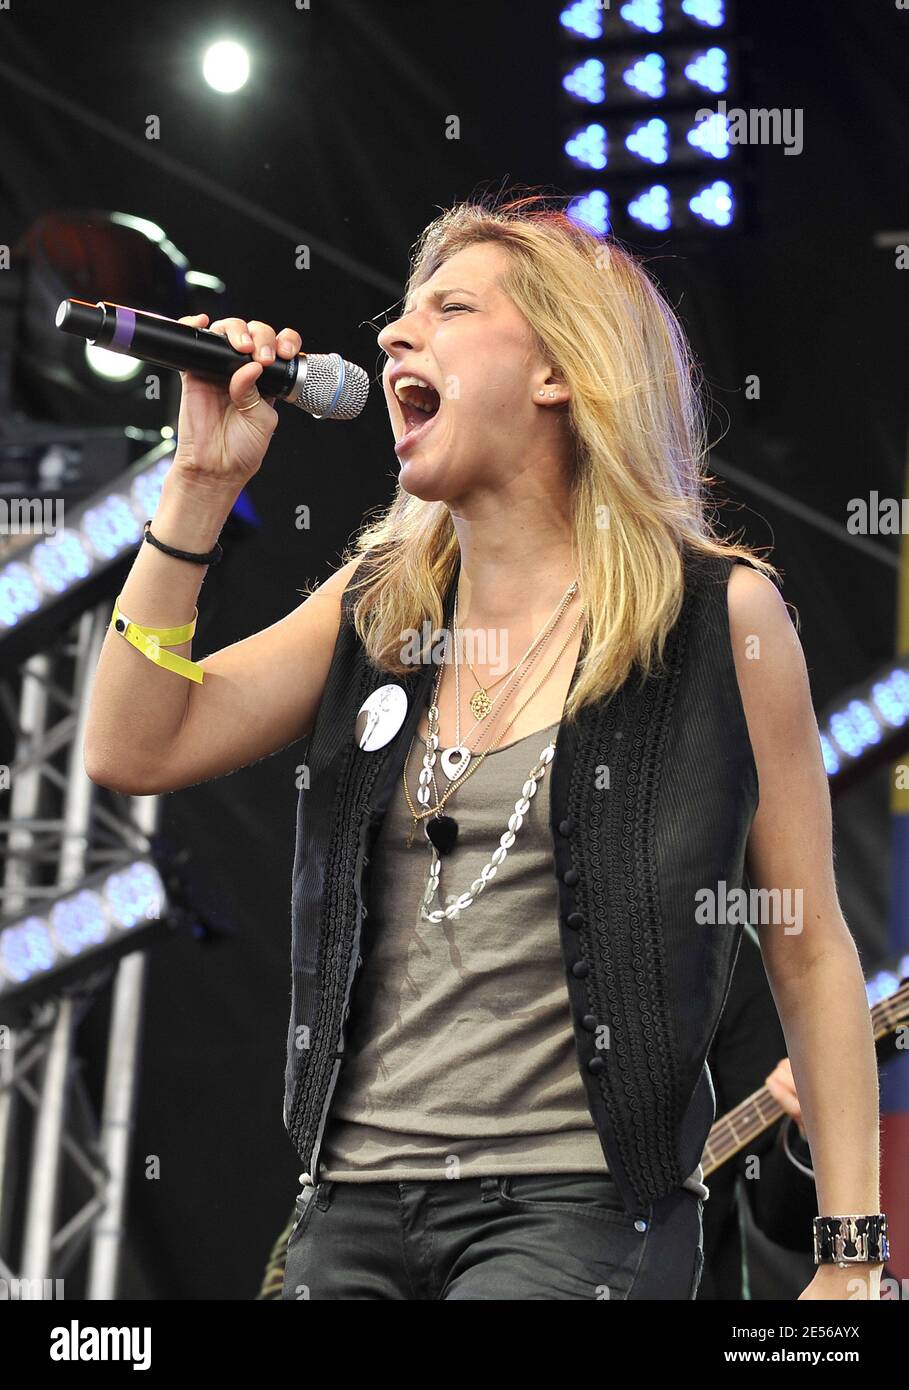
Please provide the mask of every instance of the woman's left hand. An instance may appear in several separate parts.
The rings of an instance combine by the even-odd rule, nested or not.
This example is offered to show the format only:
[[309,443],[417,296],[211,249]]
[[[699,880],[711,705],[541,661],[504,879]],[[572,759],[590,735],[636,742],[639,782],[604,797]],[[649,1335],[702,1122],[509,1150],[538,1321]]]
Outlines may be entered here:
[[835,1265],[820,1265],[813,1279],[799,1297],[798,1301],[819,1300],[880,1301],[880,1280],[883,1266],[879,1264],[859,1264],[845,1268]]

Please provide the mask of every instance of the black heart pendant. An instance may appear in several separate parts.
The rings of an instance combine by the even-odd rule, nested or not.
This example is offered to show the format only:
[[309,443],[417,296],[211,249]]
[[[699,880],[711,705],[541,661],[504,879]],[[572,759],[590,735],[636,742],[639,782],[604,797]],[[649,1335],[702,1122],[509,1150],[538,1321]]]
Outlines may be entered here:
[[457,821],[446,815],[431,817],[426,823],[425,831],[427,836],[435,847],[440,855],[447,855],[453,848],[457,840],[459,826]]

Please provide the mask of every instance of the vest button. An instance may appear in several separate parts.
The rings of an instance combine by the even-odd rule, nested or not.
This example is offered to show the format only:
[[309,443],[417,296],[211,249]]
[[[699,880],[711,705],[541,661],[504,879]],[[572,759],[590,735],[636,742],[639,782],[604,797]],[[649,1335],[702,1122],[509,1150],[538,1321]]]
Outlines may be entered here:
[[574,886],[579,880],[580,876],[578,870],[572,867],[563,874],[563,881],[570,886]]
[[587,1066],[589,1072],[597,1074],[603,1071],[606,1065],[605,1060],[599,1056],[595,1056],[588,1061]]
[[571,974],[577,978],[583,978],[587,976],[589,972],[589,967],[586,961],[578,960],[571,966]]
[[575,828],[575,822],[573,818],[569,817],[561,821],[558,827],[560,834],[567,837],[571,835]]
[[596,1015],[588,1014],[582,1017],[581,1021],[582,1027],[589,1031],[594,1031],[597,1027],[598,1021]]
[[572,911],[565,919],[566,924],[573,929],[577,930],[585,925],[585,920],[583,916],[580,912]]

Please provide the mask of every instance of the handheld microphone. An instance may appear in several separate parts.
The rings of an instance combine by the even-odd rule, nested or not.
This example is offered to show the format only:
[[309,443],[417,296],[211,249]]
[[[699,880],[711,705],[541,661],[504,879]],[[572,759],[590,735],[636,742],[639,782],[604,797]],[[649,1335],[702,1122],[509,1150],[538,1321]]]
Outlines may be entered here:
[[[58,328],[108,350],[128,354],[156,365],[227,381],[238,368],[254,360],[250,353],[236,351],[224,336],[209,329],[194,328],[162,316],[103,301],[94,304],[71,298],[61,301],[54,320]],[[366,371],[334,354],[299,353],[296,357],[265,364],[255,384],[261,395],[274,396],[318,418],[349,420],[358,417],[365,405],[370,387]]]

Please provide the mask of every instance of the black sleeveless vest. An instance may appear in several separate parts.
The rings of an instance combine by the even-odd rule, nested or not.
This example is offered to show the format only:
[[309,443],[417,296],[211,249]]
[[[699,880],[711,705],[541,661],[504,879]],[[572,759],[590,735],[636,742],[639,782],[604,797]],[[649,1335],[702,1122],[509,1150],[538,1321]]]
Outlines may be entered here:
[[[743,930],[716,913],[717,925],[704,925],[698,892],[728,893],[745,885],[745,846],[758,801],[758,779],[732,655],[726,588],[734,560],[686,552],[684,605],[667,641],[664,671],[642,682],[637,669],[614,695],[586,707],[574,722],[562,721],[549,770],[553,864],[559,895],[559,931],[579,1069],[605,1158],[627,1210],[645,1215],[650,1204],[681,1184],[696,1167],[715,1116],[715,1095],[706,1059],[725,1001]],[[438,669],[430,660],[403,679],[372,667],[350,621],[351,594],[344,592],[339,632],[320,708],[305,748],[308,783],[299,793],[292,891],[292,999],[285,1077],[284,1122],[310,1181],[319,1182],[319,1149],[340,1068],[359,966],[362,923],[369,916],[369,857]],[[409,703],[400,732],[382,749],[365,753],[353,740],[356,715],[370,692],[389,682],[403,686]],[[444,622],[450,624],[457,570],[444,600]]]

